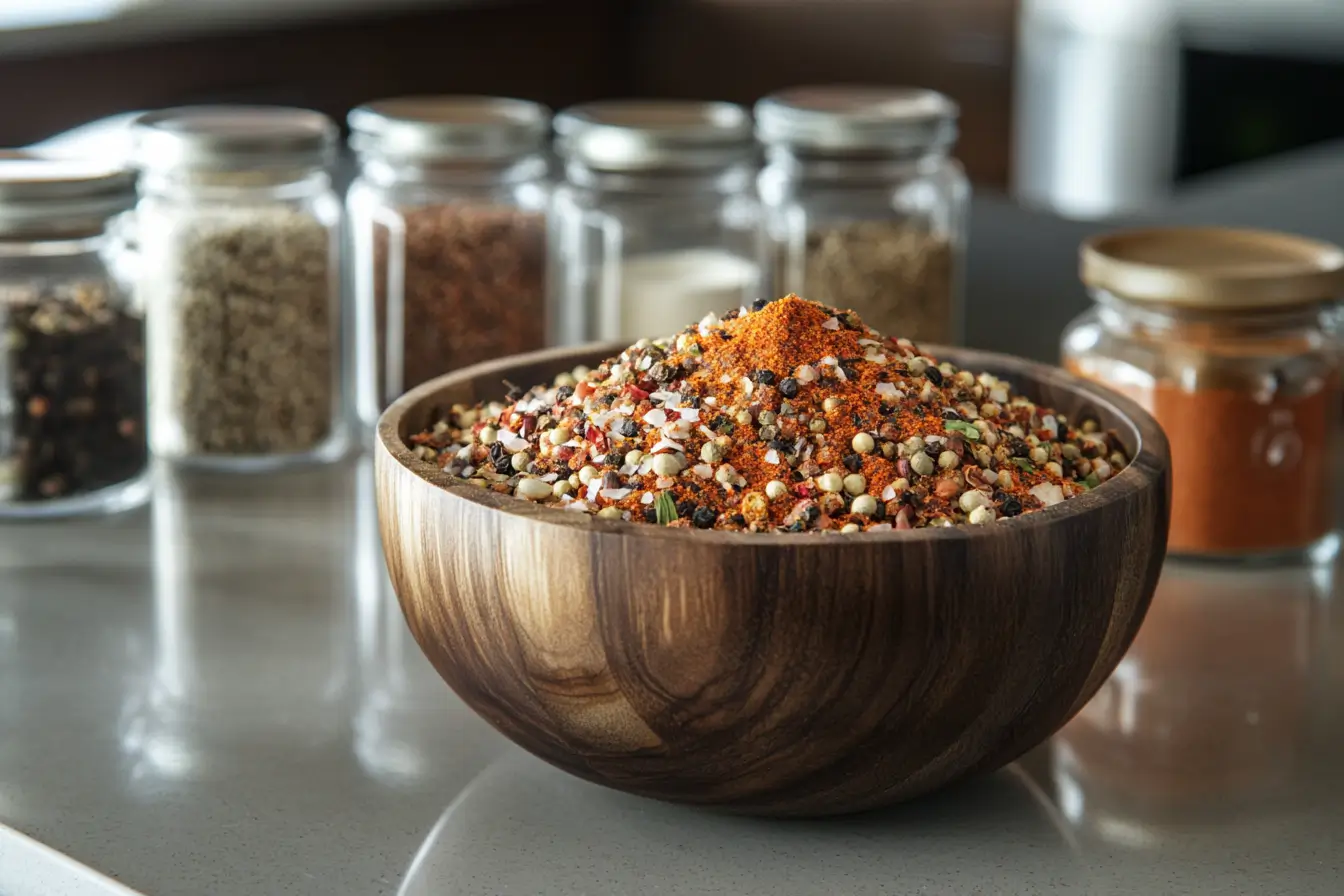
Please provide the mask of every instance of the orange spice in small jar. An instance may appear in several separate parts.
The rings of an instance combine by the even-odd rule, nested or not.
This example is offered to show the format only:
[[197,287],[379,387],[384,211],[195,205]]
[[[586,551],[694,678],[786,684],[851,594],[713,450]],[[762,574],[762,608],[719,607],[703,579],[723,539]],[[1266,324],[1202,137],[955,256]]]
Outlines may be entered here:
[[1096,304],[1065,329],[1062,348],[1064,366],[1129,396],[1151,412],[1167,432],[1172,452],[1173,494],[1169,554],[1211,558],[1257,560],[1324,559],[1335,552],[1334,450],[1341,405],[1339,360],[1334,323],[1344,287],[1344,252],[1334,246],[1288,234],[1216,228],[1157,228],[1105,234],[1082,244],[1080,273]]

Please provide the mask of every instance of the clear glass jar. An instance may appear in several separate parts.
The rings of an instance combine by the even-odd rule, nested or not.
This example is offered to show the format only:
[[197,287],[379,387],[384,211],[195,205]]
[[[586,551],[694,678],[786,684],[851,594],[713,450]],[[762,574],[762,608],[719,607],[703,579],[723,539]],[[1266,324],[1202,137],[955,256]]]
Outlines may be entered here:
[[857,312],[868,325],[887,335],[943,344],[962,341],[962,260],[965,249],[969,185],[961,164],[949,155],[957,137],[957,106],[945,96],[928,90],[864,87],[802,87],[764,97],[756,106],[757,135],[767,151],[767,163],[758,178],[768,234],[773,294],[793,294]]
[[340,288],[341,206],[326,172],[335,147],[336,127],[326,116],[304,110],[266,107],[195,107],[150,113],[136,124],[136,158],[141,169],[138,230],[144,266],[139,288],[148,315],[152,450],[176,462],[230,469],[260,469],[295,461],[336,459],[345,449]]
[[707,316],[751,303],[762,294],[760,216],[754,181],[758,161],[747,111],[733,104],[646,100],[593,102],[566,110],[556,117],[557,149],[565,163],[565,181],[556,188],[551,216],[550,277],[553,337],[560,343],[666,337]]
[[29,518],[122,510],[144,503],[149,494],[144,355],[144,317],[131,296],[134,257],[127,248],[125,212],[135,203],[132,172],[84,162],[43,159],[22,152],[0,151],[0,518]]
[[1068,369],[1128,395],[1153,414],[1165,431],[1171,447],[1173,486],[1169,554],[1258,561],[1326,557],[1335,553],[1335,447],[1341,406],[1340,361],[1336,345],[1337,296],[1344,295],[1344,253],[1332,246],[1284,234],[1205,228],[1165,228],[1104,235],[1083,244],[1081,269],[1096,305],[1070,324],[1063,334],[1062,361]]
[[354,110],[348,119],[361,172],[347,194],[357,326],[357,405],[362,422],[371,427],[384,407],[406,390],[453,369],[543,347],[545,340],[545,212],[549,197],[547,144],[551,115],[545,107],[525,101],[482,97],[421,97],[379,101]]

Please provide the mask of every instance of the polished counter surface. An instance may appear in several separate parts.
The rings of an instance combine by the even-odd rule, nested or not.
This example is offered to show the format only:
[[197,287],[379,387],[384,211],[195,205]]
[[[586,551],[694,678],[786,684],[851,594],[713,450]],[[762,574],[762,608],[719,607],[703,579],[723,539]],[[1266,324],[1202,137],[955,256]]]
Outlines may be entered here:
[[145,894],[415,894],[600,896],[636,893],[696,894],[1135,893],[1337,894],[1344,876],[1344,620],[1330,567],[1245,571],[1169,564],[1138,642],[1098,697],[1059,736],[1002,772],[887,811],[829,821],[780,823],[720,816],[629,797],[574,780],[511,747],[454,698],[409,639],[381,568],[369,464],[255,478],[200,479],[163,473],[152,508],[119,518],[0,529],[0,822],[51,848],[46,857],[19,849],[24,839],[0,826],[0,894],[116,893],[76,881],[50,857],[61,854]]

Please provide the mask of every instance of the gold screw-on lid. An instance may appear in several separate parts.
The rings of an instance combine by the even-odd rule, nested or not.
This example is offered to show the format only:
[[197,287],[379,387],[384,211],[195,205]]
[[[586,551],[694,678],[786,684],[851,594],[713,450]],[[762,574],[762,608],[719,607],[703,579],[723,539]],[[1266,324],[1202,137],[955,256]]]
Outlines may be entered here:
[[1112,232],[1085,240],[1080,251],[1080,273],[1084,284],[1130,300],[1220,310],[1245,310],[1312,303],[1344,298],[1344,251],[1334,245],[1290,234],[1255,230],[1203,227],[1169,227]]

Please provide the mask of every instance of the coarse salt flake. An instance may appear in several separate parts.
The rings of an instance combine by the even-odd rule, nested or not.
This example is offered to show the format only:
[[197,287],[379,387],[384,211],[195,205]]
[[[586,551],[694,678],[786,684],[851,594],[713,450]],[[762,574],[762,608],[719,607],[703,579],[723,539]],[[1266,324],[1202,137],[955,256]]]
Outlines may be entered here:
[[646,413],[643,418],[644,422],[656,427],[661,427],[667,422],[667,415],[664,410],[655,408]]
[[702,424],[698,427],[698,431],[708,439],[712,440],[716,438],[716,434],[706,426]]
[[822,328],[834,331],[840,329],[840,321],[834,316],[829,318],[822,324]]
[[528,449],[528,444],[527,440],[520,438],[512,438],[507,440],[501,440],[507,450],[511,453],[516,453]]
[[873,353],[869,354],[866,354],[863,360],[870,363],[881,365],[885,365],[887,362],[887,358],[885,354],[877,353]]
[[713,475],[713,469],[711,465],[702,463],[703,464],[698,464],[691,468],[692,473],[703,479],[710,479]]
[[699,410],[694,408],[682,408],[678,411],[682,420],[693,423],[699,421],[700,417]]
[[880,341],[867,338],[860,338],[857,344],[864,346],[879,346],[882,344]]
[[801,384],[807,384],[813,382],[818,379],[818,374],[815,368],[810,365],[801,365],[795,373],[795,378]]
[[671,401],[675,402],[680,400],[680,395],[679,393],[660,390],[650,393],[650,398],[656,401],[665,403]]
[[596,501],[602,489],[602,476],[595,476],[589,483],[586,491],[585,496],[588,501]]
[[1030,488],[1029,493],[1035,497],[1048,507],[1061,502],[1065,499],[1063,491],[1059,485],[1052,483],[1042,483]]
[[585,501],[581,499],[575,499],[570,503],[566,504],[564,508],[565,510],[585,512],[589,511],[589,504]]
[[823,357],[819,363],[824,366],[834,366],[838,364],[838,361],[836,357],[830,355]]
[[896,398],[900,392],[894,384],[887,382],[878,382],[875,388],[878,395],[888,398]]
[[750,398],[754,390],[754,385],[750,379],[746,377],[742,377],[740,380],[744,396]]
[[551,472],[553,473],[548,473],[540,477],[542,481],[550,483],[554,483],[558,478],[558,473]]
[[721,384],[729,384],[731,381],[731,375],[724,373],[726,374],[721,375],[720,380],[719,380]]
[[640,503],[646,505],[652,504],[655,499],[653,492],[645,492],[640,499]]
[[606,489],[601,489],[599,493],[601,497],[613,501],[619,501],[631,494],[632,490],[627,488],[608,488]]
[[663,438],[658,441],[650,450],[650,453],[656,454],[662,451],[667,451],[684,452],[684,446],[678,442]]
[[884,501],[890,501],[895,499],[897,495],[894,485],[888,484],[881,493],[881,499]]
[[777,451],[772,448],[765,453],[765,459],[767,463],[778,465],[781,461]]

